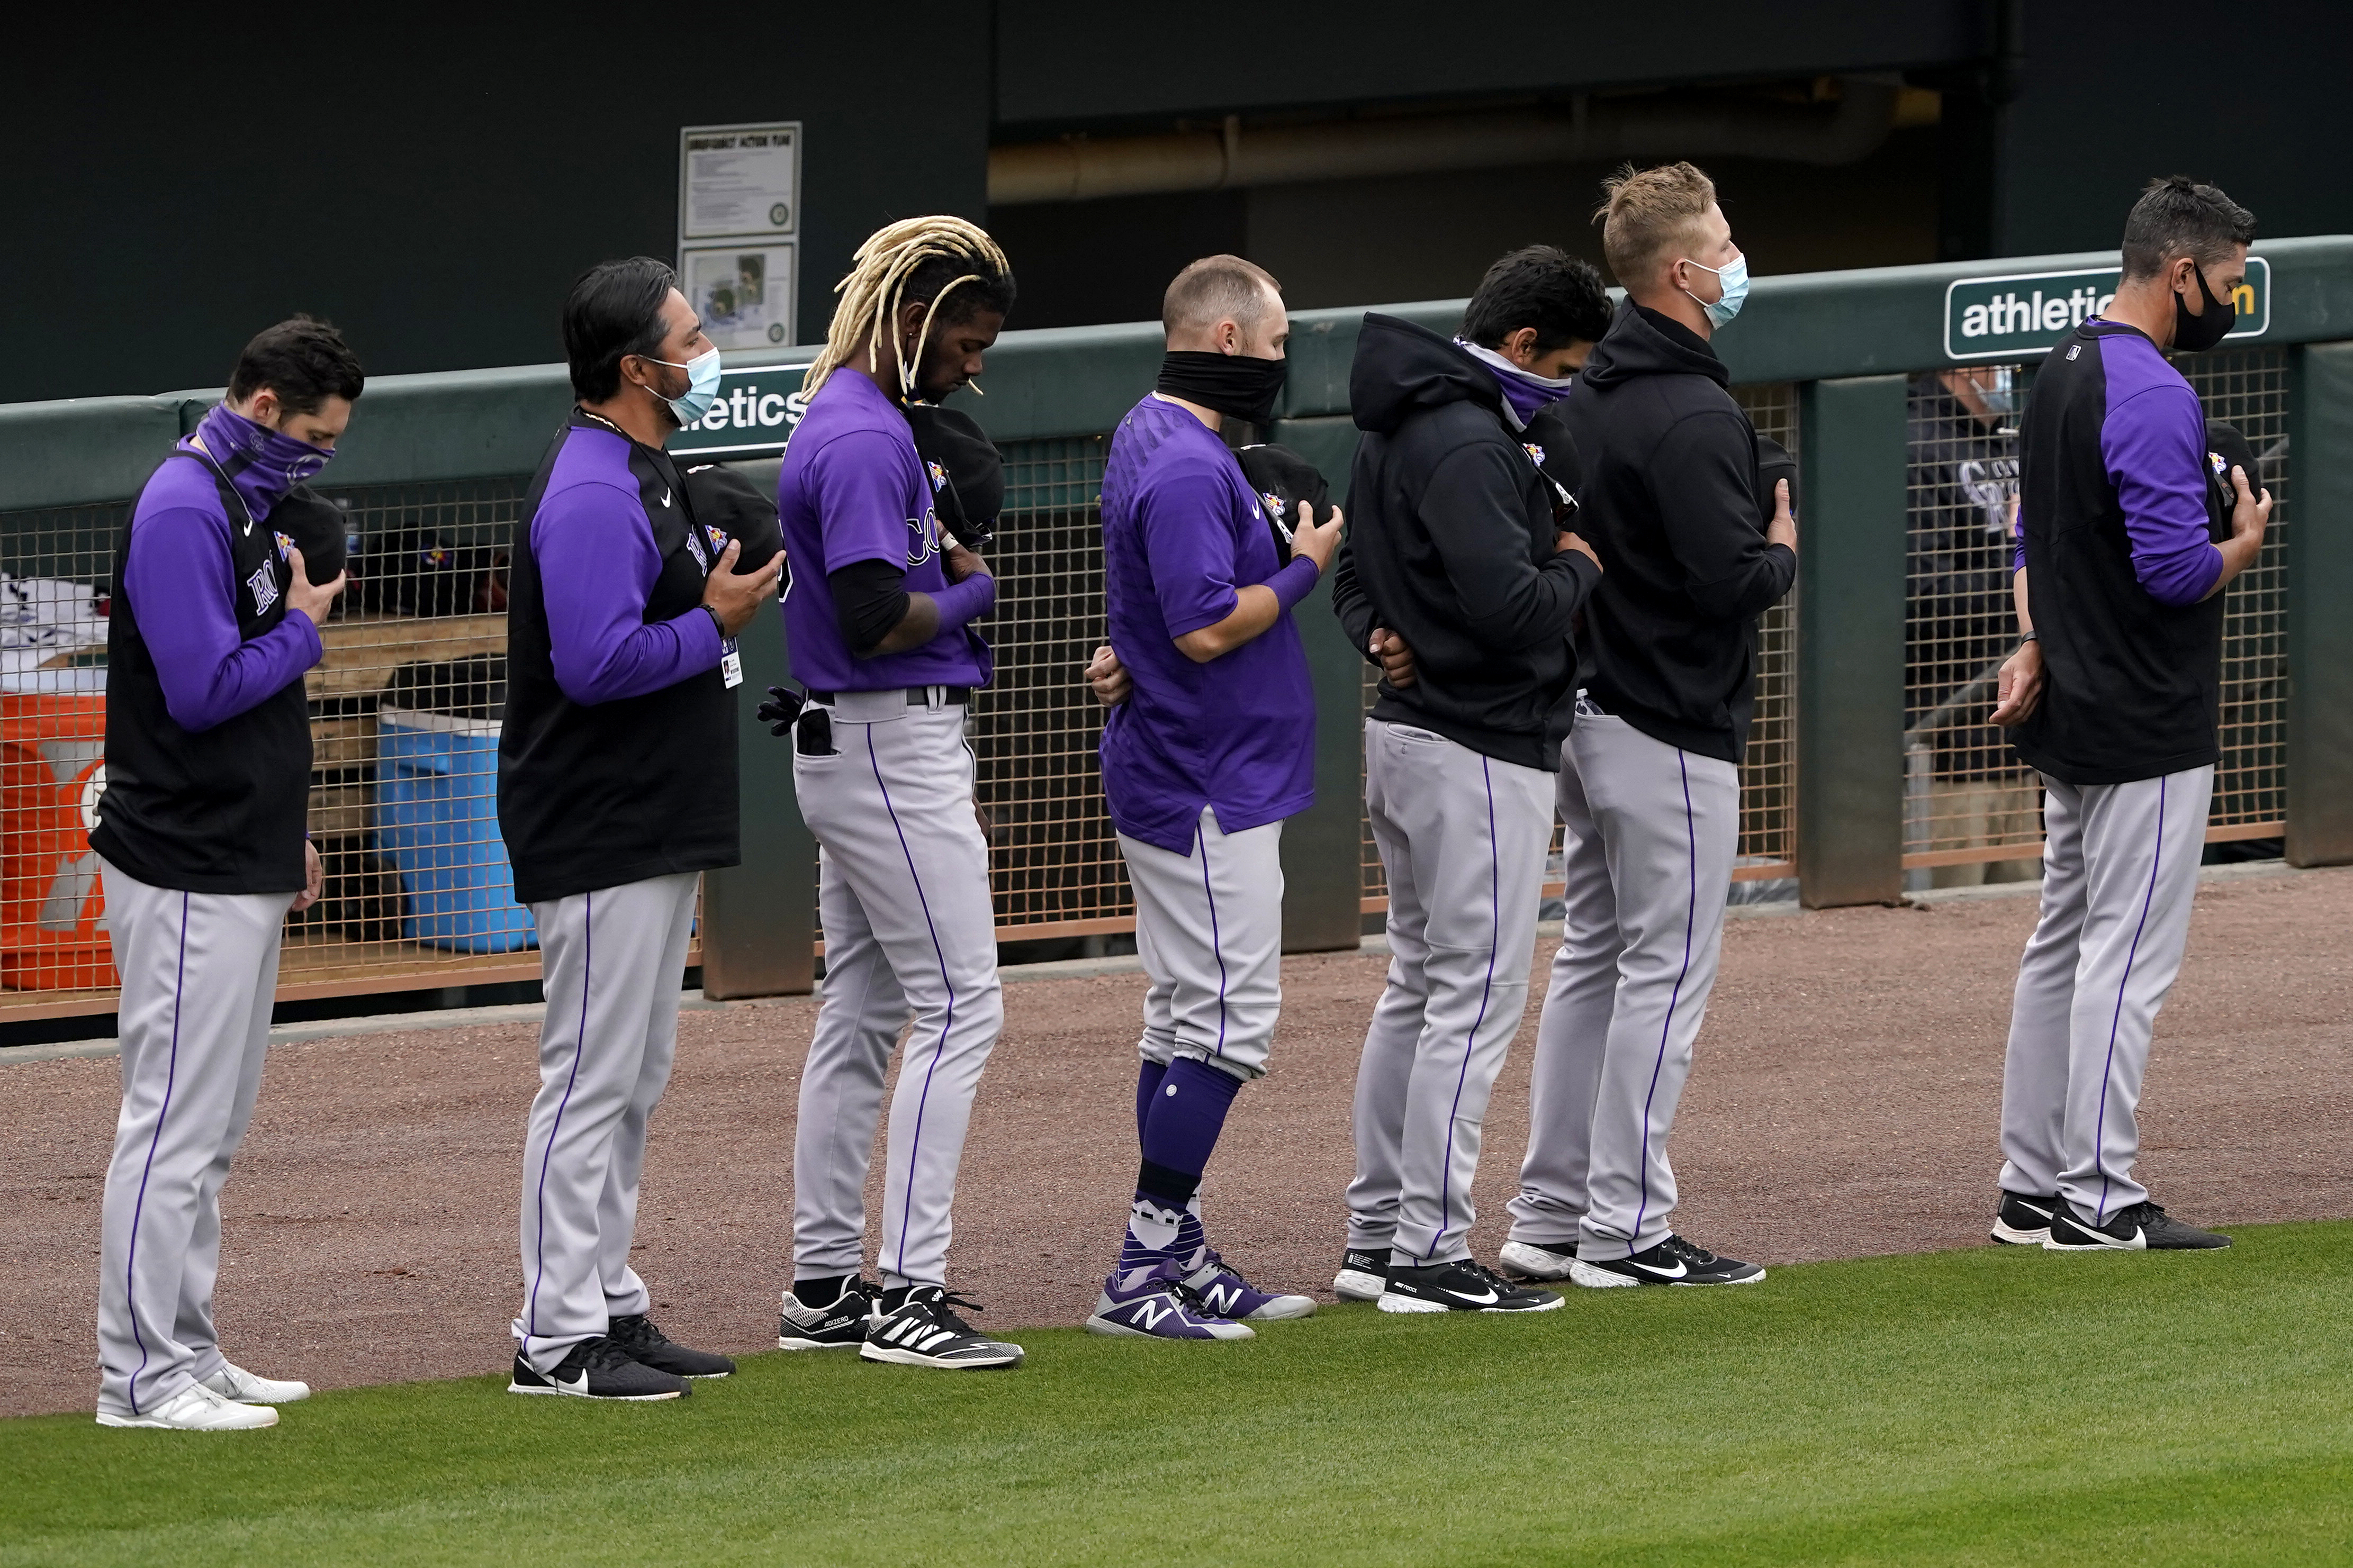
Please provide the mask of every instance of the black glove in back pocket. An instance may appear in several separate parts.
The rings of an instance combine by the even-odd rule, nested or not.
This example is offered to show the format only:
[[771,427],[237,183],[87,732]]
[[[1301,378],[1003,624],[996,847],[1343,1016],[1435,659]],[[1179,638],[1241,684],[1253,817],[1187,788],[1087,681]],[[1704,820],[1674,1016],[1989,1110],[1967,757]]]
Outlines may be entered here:
[[796,723],[796,749],[797,754],[805,756],[829,756],[835,754],[829,711],[823,707],[812,704],[802,711]]

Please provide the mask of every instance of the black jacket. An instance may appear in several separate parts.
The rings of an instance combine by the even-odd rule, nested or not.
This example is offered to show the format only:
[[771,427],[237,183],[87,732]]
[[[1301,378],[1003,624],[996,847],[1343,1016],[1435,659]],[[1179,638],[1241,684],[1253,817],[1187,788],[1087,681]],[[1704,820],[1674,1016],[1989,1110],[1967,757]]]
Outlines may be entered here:
[[1679,322],[1624,301],[1563,407],[1586,471],[1576,524],[1607,568],[1585,617],[1589,687],[1599,705],[1655,740],[1737,764],[1742,757],[1753,708],[1755,618],[1789,591],[1797,566],[1793,551],[1766,542],[1756,489],[1759,453],[1753,426],[1726,391],[1728,374],[1704,340]]
[[1372,717],[1427,728],[1483,755],[1554,772],[1572,719],[1576,663],[1570,625],[1600,573],[1577,551],[1556,551],[1553,489],[1504,416],[1502,392],[1490,371],[1446,339],[1399,319],[1368,313],[1360,334],[1349,385],[1353,420],[1364,433],[1352,468],[1348,526],[1333,576],[1333,607],[1360,654],[1376,626],[1395,631],[1415,653],[1417,681],[1401,691],[1382,681]]

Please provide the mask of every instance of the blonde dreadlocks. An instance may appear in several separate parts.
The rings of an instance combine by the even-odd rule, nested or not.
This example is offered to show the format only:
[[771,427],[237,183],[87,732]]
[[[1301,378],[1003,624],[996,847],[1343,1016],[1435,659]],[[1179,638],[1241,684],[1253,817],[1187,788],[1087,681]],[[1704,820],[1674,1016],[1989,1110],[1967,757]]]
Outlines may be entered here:
[[954,216],[932,216],[900,221],[877,231],[855,252],[852,268],[835,288],[840,298],[829,327],[827,344],[806,374],[800,395],[805,402],[815,395],[834,371],[864,349],[879,367],[880,351],[911,285],[923,271],[953,275],[932,290],[914,350],[899,356],[898,372],[902,398],[912,399],[931,327],[949,292],[967,284],[982,284],[986,293],[1010,304],[1010,267],[998,246],[978,226]]

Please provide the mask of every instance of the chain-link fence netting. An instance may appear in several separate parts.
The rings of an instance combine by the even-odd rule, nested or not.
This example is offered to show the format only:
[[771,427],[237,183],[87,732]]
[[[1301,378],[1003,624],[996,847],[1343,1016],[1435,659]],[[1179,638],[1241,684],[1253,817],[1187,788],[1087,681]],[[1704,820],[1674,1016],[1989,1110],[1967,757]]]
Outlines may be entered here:
[[[1905,816],[1906,883],[1915,889],[2031,879],[2038,875],[2042,829],[2039,784],[2012,756],[2004,732],[1988,723],[2000,663],[2016,646],[2010,514],[2018,486],[2018,423],[2031,368],[2018,364],[1931,372],[1913,376],[1908,391]],[[2214,418],[2234,425],[2249,440],[2277,503],[2261,558],[2227,591],[2221,748],[2209,841],[2278,837],[2284,814],[2284,548],[2287,519],[2286,355],[2282,350],[2254,350],[2183,357],[2178,362]]]

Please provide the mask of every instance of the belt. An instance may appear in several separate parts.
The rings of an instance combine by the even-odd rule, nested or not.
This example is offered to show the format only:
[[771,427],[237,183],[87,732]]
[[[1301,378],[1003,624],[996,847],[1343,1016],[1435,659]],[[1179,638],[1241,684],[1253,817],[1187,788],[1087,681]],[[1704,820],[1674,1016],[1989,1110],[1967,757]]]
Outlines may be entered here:
[[[970,698],[971,688],[956,686],[912,686],[901,689],[906,699],[928,706],[934,705],[936,692],[938,706],[968,705]],[[833,691],[809,689],[807,694],[810,700],[828,706],[836,704],[843,694]],[[852,696],[873,695],[870,692],[847,694]]]

